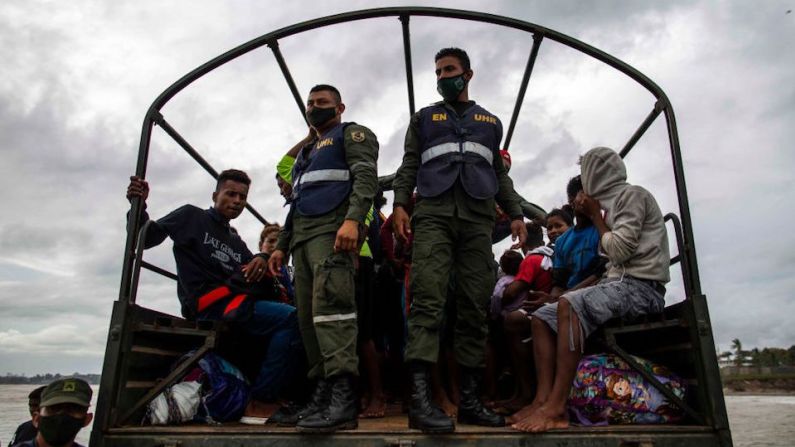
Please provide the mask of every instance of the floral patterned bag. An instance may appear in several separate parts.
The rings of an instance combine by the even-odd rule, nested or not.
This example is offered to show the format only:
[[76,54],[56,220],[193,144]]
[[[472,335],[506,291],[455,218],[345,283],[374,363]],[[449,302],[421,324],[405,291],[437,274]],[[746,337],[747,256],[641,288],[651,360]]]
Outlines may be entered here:
[[[662,393],[619,357],[613,354],[597,354],[583,357],[579,364],[568,401],[568,407],[573,422],[589,426],[615,424],[659,424],[675,422],[683,418],[683,411],[671,403]],[[677,396],[684,399],[685,389],[683,381],[664,367],[637,357],[632,357]]]

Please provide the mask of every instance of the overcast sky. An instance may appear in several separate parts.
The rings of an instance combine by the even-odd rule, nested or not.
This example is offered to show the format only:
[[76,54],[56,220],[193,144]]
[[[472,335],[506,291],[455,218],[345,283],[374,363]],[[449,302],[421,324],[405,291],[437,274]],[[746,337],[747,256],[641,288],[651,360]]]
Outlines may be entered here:
[[[129,2],[20,0],[0,2],[0,208],[0,373],[100,372],[112,303],[117,298],[125,236],[126,185],[135,168],[140,130],[145,111],[158,94],[184,74],[228,49],[280,27],[331,14],[370,7],[408,5],[402,2],[148,1]],[[582,2],[458,1],[433,4],[505,15],[552,28],[613,54],[646,74],[667,92],[677,114],[703,289],[708,298],[717,345],[724,349],[736,337],[747,347],[794,345],[795,233],[791,228],[794,185],[795,83],[795,0],[758,2],[624,1]],[[595,145],[621,147],[653,106],[653,97],[627,77],[560,44],[544,41],[511,146],[514,163],[511,174],[522,195],[548,209],[563,204],[566,180],[577,172],[576,157]],[[307,130],[268,47],[245,56],[191,85],[163,108],[164,117],[218,169],[243,168],[254,178],[249,201],[268,219],[282,222],[286,213],[273,182],[274,163]],[[392,173],[399,164],[408,114],[399,20],[388,18],[336,26],[284,39],[280,45],[302,95],[315,83],[332,83],[340,89],[347,107],[345,118],[372,128],[381,142],[379,173]],[[470,88],[471,97],[502,118],[506,130],[531,43],[530,35],[498,27],[456,21],[417,18],[411,21],[417,106],[436,101],[433,55],[438,48],[457,45],[469,51],[475,73]],[[147,176],[152,188],[148,211],[156,218],[185,203],[209,207],[213,181],[159,128],[154,129]],[[664,212],[677,211],[664,120],[660,118],[627,159],[630,182],[645,185],[657,196]],[[170,313],[179,313],[174,282],[144,271],[138,303]],[[234,223],[251,247],[255,246],[261,225],[247,213]],[[173,270],[169,241],[146,253],[148,260]],[[667,302],[682,300],[680,272],[675,268]]]

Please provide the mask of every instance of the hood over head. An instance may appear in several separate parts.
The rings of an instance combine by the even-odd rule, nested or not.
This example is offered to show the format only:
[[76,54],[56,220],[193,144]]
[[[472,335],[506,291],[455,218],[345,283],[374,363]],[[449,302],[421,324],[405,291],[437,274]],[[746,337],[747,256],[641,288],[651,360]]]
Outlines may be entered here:
[[583,191],[590,196],[601,201],[612,197],[618,192],[617,187],[625,186],[627,177],[625,165],[619,154],[610,148],[602,147],[596,147],[585,153],[580,160],[582,179]]

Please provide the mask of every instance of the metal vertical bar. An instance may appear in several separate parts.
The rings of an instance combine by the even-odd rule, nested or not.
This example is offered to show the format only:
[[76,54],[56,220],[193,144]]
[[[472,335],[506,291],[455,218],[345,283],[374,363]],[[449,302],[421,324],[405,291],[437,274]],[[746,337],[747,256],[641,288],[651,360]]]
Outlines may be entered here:
[[621,158],[625,157],[644,134],[666,106],[658,99],[653,109],[624,146],[620,152]]
[[672,266],[674,263],[674,258],[677,262],[681,262],[681,270],[686,293],[686,299],[689,299],[692,295],[692,286],[689,274],[690,269],[688,257],[684,255],[684,242],[681,223],[678,217],[674,213],[669,213],[664,216],[664,221],[670,220],[674,229],[676,239],[678,254],[670,261]]
[[[137,198],[132,201],[130,210],[128,214],[128,222],[127,226],[128,230],[125,248],[119,296],[119,300],[127,302],[129,297],[131,282],[131,275],[135,253],[136,239],[138,234],[142,212],[144,208],[143,200]],[[138,157],[135,174],[139,178],[145,178],[148,160],[148,156],[151,139],[152,128],[158,117],[163,117],[156,110],[150,109],[147,114],[144,121],[139,147]]]
[[267,45],[272,51],[275,57],[281,71],[291,91],[295,101],[298,106],[305,121],[307,120],[305,114],[306,112],[304,102],[293,79],[282,54],[279,48],[278,40],[271,40]]
[[141,267],[143,258],[143,253],[145,249],[145,242],[147,233],[153,221],[149,220],[141,227],[138,238],[138,244],[135,255],[135,262],[132,274],[132,285],[128,300],[130,304],[135,304],[137,293]]
[[659,100],[665,103],[664,111],[666,119],[670,147],[684,240],[683,268],[688,270],[692,295],[688,301],[690,305],[687,315],[692,339],[697,342],[696,348],[699,353],[697,366],[700,400],[708,409],[706,416],[707,422],[717,430],[722,446],[732,445],[728,419],[718,365],[717,366],[714,339],[706,298],[701,290],[693,233],[680,146],[675,116],[672,106],[663,92]]
[[696,258],[695,247],[692,229],[692,221],[690,213],[681,153],[676,123],[674,113],[672,108],[666,97],[663,96],[660,100],[664,105],[663,109],[666,117],[671,155],[673,166],[675,183],[679,207],[679,214],[682,225],[684,245],[684,251],[683,256],[687,257],[687,263],[692,291],[693,295],[699,295],[702,293],[700,284],[698,267]]
[[528,60],[520,88],[515,105],[503,147],[503,149],[508,150],[515,128],[524,99],[529,80],[533,70],[540,46],[544,36],[539,33],[533,33],[533,45]]
[[409,109],[411,115],[415,114],[415,101],[414,97],[413,74],[411,54],[410,35],[409,25],[410,15],[404,14],[399,16],[402,26],[402,30],[406,75],[408,91]]
[[[122,337],[129,322],[127,316],[130,309],[129,297],[130,293],[136,240],[142,212],[145,206],[142,199],[134,199],[131,204],[131,208],[128,214],[128,231],[125,247],[120,285],[119,299],[114,303],[109,329],[102,369],[101,384],[98,395],[96,409],[97,417],[94,421],[90,446],[95,447],[103,438],[102,433],[111,426],[118,395],[117,391],[121,372],[118,366],[121,355]],[[149,108],[143,122],[135,175],[143,179],[146,174],[152,129],[155,121],[155,115],[159,113],[153,108]]]

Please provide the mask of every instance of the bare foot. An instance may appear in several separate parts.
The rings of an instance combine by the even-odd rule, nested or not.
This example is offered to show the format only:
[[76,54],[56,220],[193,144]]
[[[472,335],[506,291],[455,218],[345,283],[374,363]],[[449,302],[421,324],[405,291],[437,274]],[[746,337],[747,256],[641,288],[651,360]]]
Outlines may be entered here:
[[542,405],[528,417],[512,425],[512,428],[520,431],[537,433],[555,429],[563,429],[569,427],[569,421],[564,406],[563,410],[558,410],[546,405]]
[[244,416],[253,417],[264,418],[268,418],[274,414],[280,407],[280,405],[275,403],[266,403],[251,399],[248,403],[244,412]]
[[385,416],[386,405],[386,401],[383,395],[379,396],[375,396],[370,399],[368,404],[360,415],[360,417],[365,418],[381,418]]
[[442,395],[441,397],[435,400],[437,404],[442,410],[446,414],[450,417],[453,418],[457,417],[457,413],[458,407],[448,399],[446,395]]
[[528,417],[540,407],[543,405],[543,401],[535,401],[523,407],[512,415],[506,418],[506,422],[510,424],[516,423],[525,419]]

